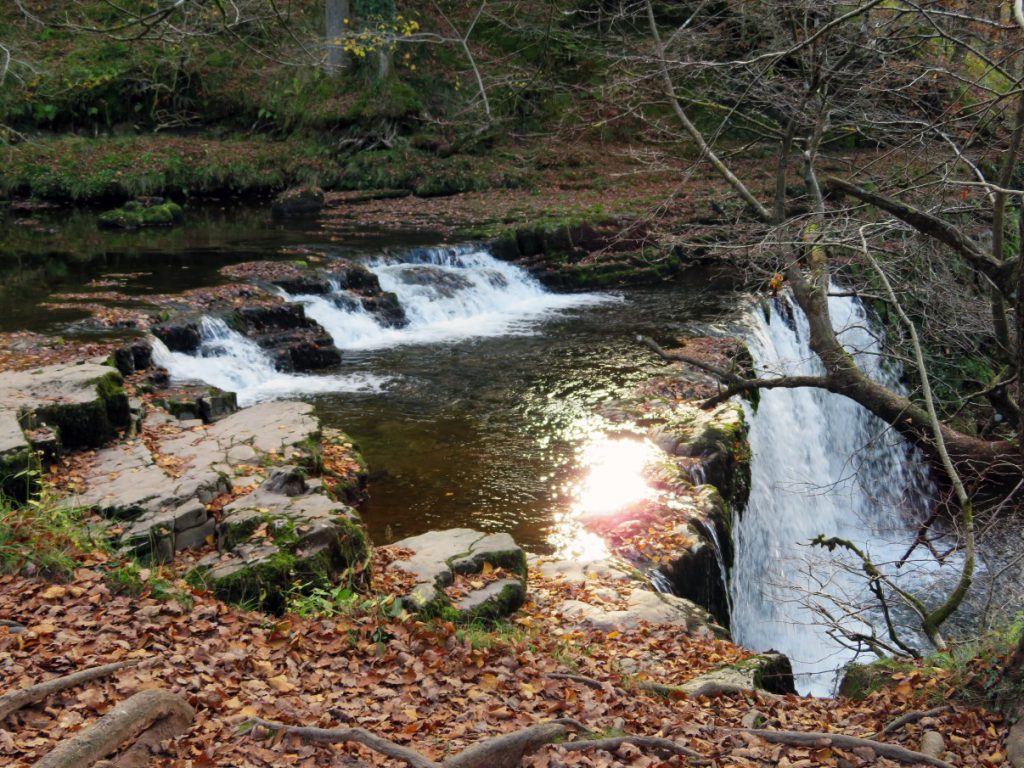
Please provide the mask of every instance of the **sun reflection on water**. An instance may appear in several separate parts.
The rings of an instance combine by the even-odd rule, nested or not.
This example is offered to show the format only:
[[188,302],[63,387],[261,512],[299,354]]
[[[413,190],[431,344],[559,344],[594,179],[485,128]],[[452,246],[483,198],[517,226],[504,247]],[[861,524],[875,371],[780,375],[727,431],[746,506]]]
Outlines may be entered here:
[[609,550],[603,537],[588,528],[597,524],[604,530],[614,523],[617,516],[628,517],[631,508],[658,495],[658,491],[645,478],[646,471],[657,459],[660,452],[653,443],[639,435],[624,435],[620,425],[615,433],[609,433],[607,424],[589,421],[585,424],[577,424],[569,431],[584,439],[577,453],[575,480],[562,487],[563,494],[568,497],[567,511],[558,516],[551,540],[559,557],[570,557],[584,563],[608,557]]

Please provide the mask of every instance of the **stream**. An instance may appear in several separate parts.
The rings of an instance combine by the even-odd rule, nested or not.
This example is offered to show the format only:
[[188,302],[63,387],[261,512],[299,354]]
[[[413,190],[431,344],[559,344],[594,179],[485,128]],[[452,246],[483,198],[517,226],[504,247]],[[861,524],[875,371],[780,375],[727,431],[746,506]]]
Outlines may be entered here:
[[[324,422],[352,434],[371,468],[370,497],[362,512],[374,542],[385,543],[432,529],[459,527],[508,532],[531,551],[581,557],[599,557],[601,546],[581,531],[580,517],[626,506],[646,494],[641,474],[654,455],[639,433],[595,415],[595,406],[623,395],[665,368],[633,340],[638,333],[663,338],[721,328],[746,336],[759,373],[814,373],[819,365],[807,347],[806,320],[781,296],[767,314],[751,307],[725,283],[711,285],[700,270],[665,288],[567,294],[550,293],[522,270],[472,246],[439,245],[430,233],[369,233],[341,244],[322,233],[268,224],[264,213],[224,214],[214,211],[173,232],[88,235],[78,255],[73,237],[6,262],[10,278],[0,313],[0,330],[38,330],[78,339],[97,336],[79,312],[38,306],[52,291],[75,290],[111,272],[131,276],[122,291],[136,297],[220,283],[219,267],[251,259],[286,259],[292,247],[313,247],[327,254],[362,260],[398,298],[411,322],[403,329],[384,328],[361,307],[336,296],[290,296],[329,332],[344,355],[340,370],[321,375],[280,374],[262,349],[212,317],[203,322],[203,342],[198,355],[173,354],[156,341],[155,359],[179,379],[198,379],[238,393],[242,405],[287,396],[314,401]],[[731,574],[732,628],[736,641],[759,651],[774,648],[792,657],[800,692],[828,695],[853,652],[837,644],[820,622],[821,599],[807,604],[806,595],[820,590],[861,599],[861,582],[805,544],[819,533],[849,537],[883,560],[899,558],[933,491],[918,456],[863,409],[844,398],[811,389],[763,392],[758,409],[746,405],[753,459],[751,500],[735,528],[736,562]],[[873,377],[898,386],[899,372],[878,365],[880,342],[859,302],[838,297],[829,304],[842,339]],[[926,565],[911,565],[909,579],[931,578]]]

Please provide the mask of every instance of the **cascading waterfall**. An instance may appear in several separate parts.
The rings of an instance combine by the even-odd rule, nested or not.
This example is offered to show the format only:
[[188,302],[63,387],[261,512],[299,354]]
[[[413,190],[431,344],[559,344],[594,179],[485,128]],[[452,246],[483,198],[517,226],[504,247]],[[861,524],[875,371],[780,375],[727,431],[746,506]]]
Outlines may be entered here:
[[321,324],[331,335],[339,349],[370,350],[406,344],[422,344],[453,341],[474,337],[533,334],[537,321],[566,309],[605,302],[610,298],[593,294],[555,294],[547,291],[522,268],[496,259],[477,246],[419,248],[398,258],[383,258],[367,264],[377,276],[383,290],[396,293],[410,323],[402,329],[384,327],[358,303],[348,300],[342,292],[329,296],[287,296],[306,305],[306,314]]
[[[500,261],[474,246],[415,249],[400,258],[384,258],[368,263],[384,290],[396,293],[410,323],[404,328],[386,328],[354,298],[338,287],[328,296],[280,294],[287,300],[304,303],[307,315],[321,324],[342,350],[374,350],[402,345],[457,341],[469,338],[533,333],[538,321],[567,309],[615,300],[606,294],[551,294],[521,268]],[[221,319],[204,317],[202,323],[202,343],[196,355],[170,352],[159,340],[153,339],[154,360],[178,380],[198,380],[237,393],[241,406],[285,396],[333,392],[378,392],[388,380],[365,372],[331,375],[297,375],[278,372],[267,354],[254,342],[228,327]]]
[[166,368],[175,379],[189,381],[203,381],[211,385],[237,394],[239,403],[243,407],[258,402],[287,396],[331,392],[358,392],[379,391],[386,382],[385,378],[365,373],[328,376],[317,376],[282,373],[276,370],[268,355],[254,342],[232,329],[221,318],[203,317],[200,328],[202,340],[196,355],[170,351],[158,338],[151,339],[154,364]]
[[[862,602],[864,582],[837,564],[836,555],[806,545],[819,534],[843,537],[868,550],[877,563],[896,561],[903,555],[934,493],[921,457],[887,426],[853,401],[817,388],[763,390],[757,408],[745,404],[752,455],[750,500],[734,529],[735,561],[731,582],[733,607],[731,625],[735,641],[753,649],[782,651],[791,658],[800,691],[825,696],[834,689],[838,672],[854,653],[833,639],[814,605],[829,608],[829,599],[821,594]],[[751,313],[748,343],[758,375],[822,374],[821,364],[808,345],[809,327],[803,312],[785,295],[775,299],[768,319],[759,310]],[[870,377],[898,388],[898,373],[882,365],[882,343],[858,299],[832,296],[828,307],[840,340]],[[929,566],[914,563],[904,578],[920,578]]]

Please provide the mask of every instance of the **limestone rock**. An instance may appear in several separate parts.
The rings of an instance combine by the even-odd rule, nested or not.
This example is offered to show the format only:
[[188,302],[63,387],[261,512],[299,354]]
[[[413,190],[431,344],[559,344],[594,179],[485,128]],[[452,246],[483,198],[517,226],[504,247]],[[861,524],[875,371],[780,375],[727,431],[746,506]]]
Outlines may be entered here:
[[682,690],[691,696],[711,695],[734,690],[761,690],[780,695],[792,694],[796,693],[790,661],[785,655],[775,652],[767,652],[739,662],[719,668],[693,678],[682,685]]
[[[449,608],[456,611],[460,619],[484,618],[493,619],[512,613],[520,607],[526,595],[526,555],[508,533],[487,534],[471,529],[451,529],[430,532],[396,542],[391,546],[396,549],[411,550],[412,554],[407,560],[394,560],[388,567],[412,576],[414,583],[407,593],[399,596],[408,611],[426,614],[438,614]],[[454,583],[456,574],[480,574],[486,566],[504,569],[515,577],[492,582],[453,602],[444,590]]]
[[217,537],[222,551],[201,561],[191,575],[224,601],[249,604],[274,612],[282,611],[292,590],[309,593],[315,589],[325,589],[342,580],[357,584],[364,584],[369,577],[370,547],[361,519],[355,510],[326,496],[318,483],[298,485],[290,480],[291,470],[278,471],[259,488],[225,507],[222,520],[217,527]]
[[22,427],[30,429],[43,425],[51,426],[59,432],[61,445],[67,448],[96,447],[112,439],[118,429],[128,428],[130,421],[128,398],[122,387],[123,379],[114,368],[94,363],[52,365],[23,371],[7,371],[0,373],[0,410],[15,412]]
[[627,608],[620,610],[610,610],[578,600],[567,600],[560,605],[560,612],[565,619],[603,631],[621,631],[633,629],[644,623],[655,625],[673,625],[695,636],[728,638],[728,632],[716,623],[708,612],[690,601],[669,594],[657,593],[641,587],[631,587],[627,597]]

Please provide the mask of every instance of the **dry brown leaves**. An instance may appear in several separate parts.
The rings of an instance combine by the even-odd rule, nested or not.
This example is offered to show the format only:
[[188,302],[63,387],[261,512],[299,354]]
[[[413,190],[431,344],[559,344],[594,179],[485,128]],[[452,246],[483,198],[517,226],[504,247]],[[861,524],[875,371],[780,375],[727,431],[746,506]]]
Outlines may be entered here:
[[[752,695],[703,700],[671,700],[622,691],[629,679],[621,671],[627,659],[639,664],[657,656],[662,682],[679,682],[710,667],[741,657],[742,651],[722,641],[697,641],[669,628],[643,627],[624,633],[605,633],[562,627],[552,613],[553,601],[576,590],[533,575],[533,599],[515,621],[525,636],[483,649],[459,640],[452,625],[389,620],[373,615],[334,620],[275,619],[222,605],[200,594],[192,605],[112,595],[98,568],[82,567],[72,583],[58,590],[43,581],[13,576],[0,577],[0,615],[26,624],[28,631],[17,636],[0,627],[0,688],[21,687],[73,669],[128,658],[139,658],[140,665],[108,681],[57,695],[44,704],[13,715],[0,730],[0,759],[17,768],[26,768],[61,738],[77,731],[138,690],[158,685],[187,697],[199,713],[192,732],[167,744],[158,766],[327,766],[350,754],[378,766],[387,762],[353,746],[315,747],[292,742],[259,742],[237,733],[237,724],[252,715],[302,724],[361,726],[439,758],[486,737],[556,717],[569,715],[600,731],[621,722],[629,732],[679,737],[720,766],[816,765],[884,765],[853,754],[777,747],[753,738],[728,736],[714,726],[736,726],[756,706],[774,727],[870,735],[903,710],[919,708],[927,692],[911,686],[911,691],[879,693],[862,702],[785,698],[774,702]],[[993,766],[1000,749],[1001,725],[996,717],[960,707],[940,717],[940,729],[963,766]],[[526,763],[535,766],[605,766],[668,765],[632,749],[572,756],[552,745]],[[567,671],[614,684],[597,689],[548,675]],[[910,727],[893,738],[913,747],[918,733]]]

